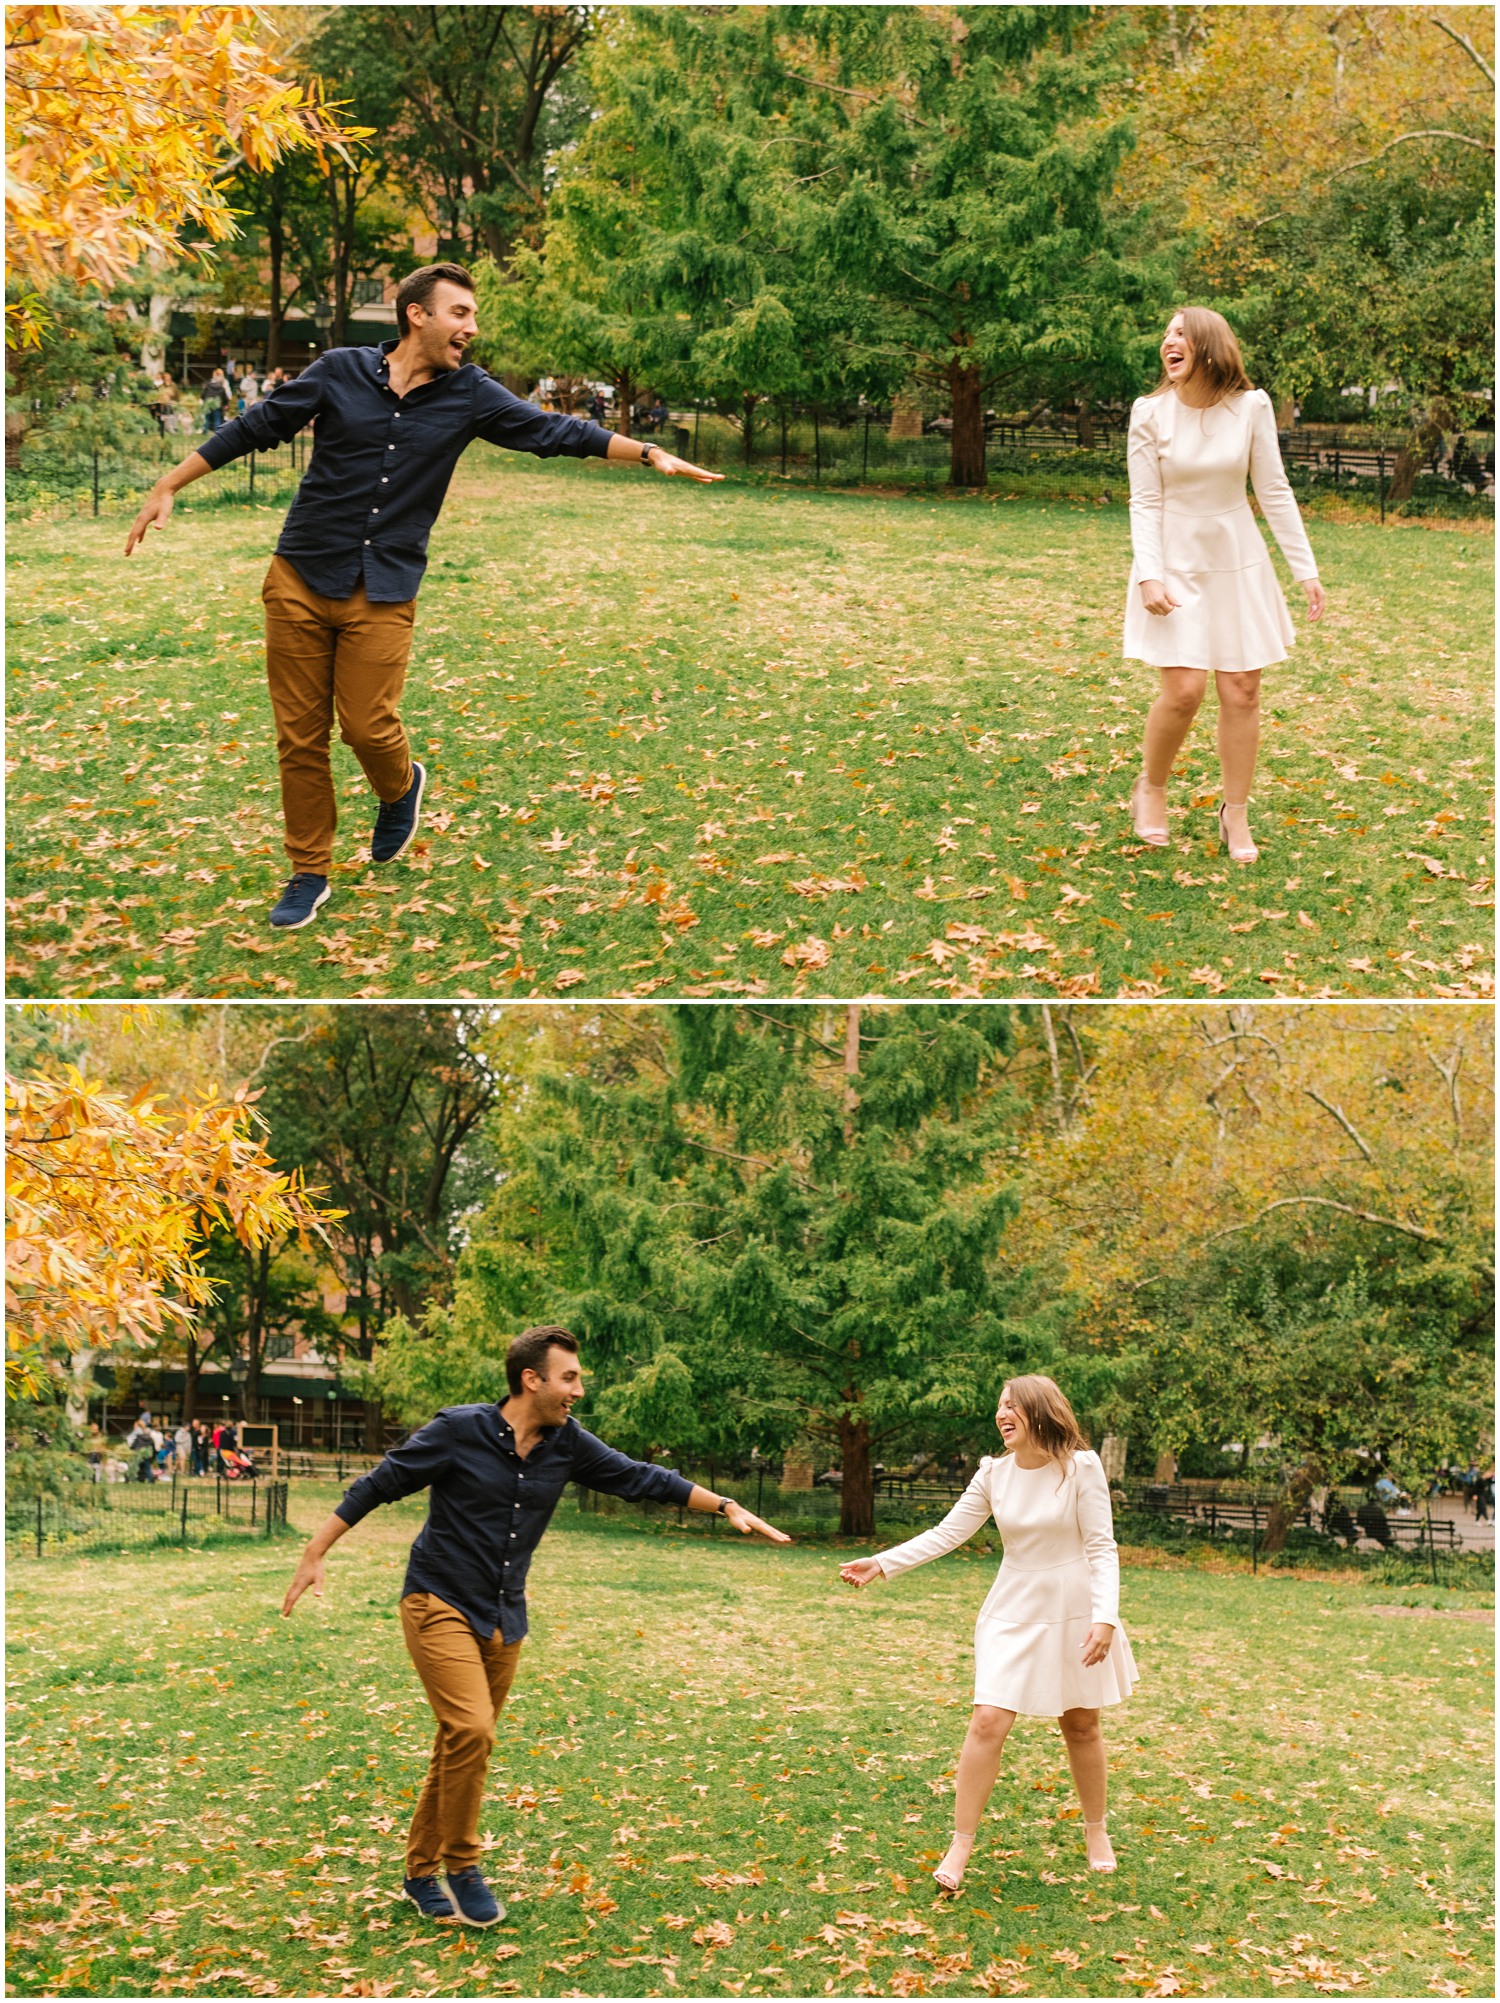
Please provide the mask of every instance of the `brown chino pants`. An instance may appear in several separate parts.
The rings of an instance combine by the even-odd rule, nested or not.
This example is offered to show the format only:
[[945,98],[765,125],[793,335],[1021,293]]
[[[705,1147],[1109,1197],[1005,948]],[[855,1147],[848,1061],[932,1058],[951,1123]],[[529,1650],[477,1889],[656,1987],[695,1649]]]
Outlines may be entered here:
[[349,598],[333,599],[312,591],[289,560],[274,555],[261,591],[266,613],[267,676],[277,736],[286,850],[295,870],[328,874],[337,815],[330,752],[331,727],[336,713],[342,741],[353,750],[377,796],[386,803],[401,799],[413,778],[409,744],[397,711],[414,629],[415,599],[397,603],[370,603],[362,580]]
[[439,1723],[432,1757],[408,1837],[405,1875],[412,1878],[436,1876],[445,1866],[452,1871],[477,1864],[480,1855],[479,1822],[485,1774],[499,1717],[515,1675],[523,1642],[503,1643],[498,1632],[483,1642],[462,1613],[433,1594],[418,1591],[400,1601],[401,1620],[408,1649]]

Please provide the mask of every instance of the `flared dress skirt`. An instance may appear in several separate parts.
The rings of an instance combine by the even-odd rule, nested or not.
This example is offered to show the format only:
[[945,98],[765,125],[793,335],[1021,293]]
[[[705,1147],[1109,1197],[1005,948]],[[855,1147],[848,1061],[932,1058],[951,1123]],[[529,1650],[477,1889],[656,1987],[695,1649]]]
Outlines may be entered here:
[[1251,672],[1283,662],[1297,639],[1287,603],[1248,501],[1224,515],[1193,515],[1162,509],[1163,581],[1178,608],[1163,617],[1147,612],[1141,600],[1139,570],[1132,564],[1124,620],[1124,657],[1161,667],[1180,666],[1220,672]]
[[1030,1715],[1056,1717],[1071,1709],[1109,1707],[1129,1697],[1139,1677],[1124,1627],[1116,1623],[1108,1656],[1099,1664],[1085,1668],[1081,1652],[1093,1622],[1090,1573],[1087,1561],[1080,1558],[1055,1567],[1023,1570],[1005,1559],[977,1618],[975,1632],[975,1702]]

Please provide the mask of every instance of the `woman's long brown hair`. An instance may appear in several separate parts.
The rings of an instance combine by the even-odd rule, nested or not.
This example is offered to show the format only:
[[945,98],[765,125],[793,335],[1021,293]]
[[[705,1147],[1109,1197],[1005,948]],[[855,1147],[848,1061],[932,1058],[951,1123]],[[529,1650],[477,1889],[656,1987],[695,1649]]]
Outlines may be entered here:
[[[1185,335],[1192,353],[1192,364],[1187,381],[1195,382],[1210,392],[1206,408],[1254,388],[1245,371],[1237,338],[1223,316],[1213,310],[1199,307],[1182,307],[1169,318],[1181,318]],[[1162,376],[1150,394],[1155,396],[1175,386],[1164,370]]]
[[1012,1402],[1024,1415],[1032,1441],[1067,1474],[1072,1453],[1088,1449],[1088,1442],[1065,1395],[1055,1381],[1044,1375],[1030,1374],[1008,1380],[1002,1388],[1002,1396],[1008,1391]]

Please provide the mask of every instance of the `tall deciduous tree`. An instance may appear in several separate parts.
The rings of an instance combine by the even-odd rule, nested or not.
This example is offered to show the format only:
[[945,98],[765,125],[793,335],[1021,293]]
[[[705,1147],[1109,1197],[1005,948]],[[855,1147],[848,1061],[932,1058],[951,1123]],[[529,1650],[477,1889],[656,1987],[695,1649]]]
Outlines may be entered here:
[[31,291],[7,303],[7,329],[13,340],[36,345],[45,324],[38,289],[60,277],[111,288],[152,258],[178,259],[187,228],[210,246],[232,238],[236,227],[220,176],[234,157],[262,170],[293,150],[335,150],[364,135],[334,119],[318,91],[288,75],[264,46],[265,22],[257,8],[240,5],[185,9],[146,5],[22,5],[6,11],[7,157],[7,235],[12,275]]
[[329,9],[306,57],[326,75],[347,79],[352,105],[379,130],[379,157],[421,204],[438,228],[440,257],[466,257],[481,249],[500,261],[541,221],[545,204],[544,167],[548,154],[582,113],[566,88],[570,68],[592,32],[595,10],[584,6],[428,5],[414,8],[344,7]]
[[338,1212],[323,1210],[297,1170],[282,1173],[266,1149],[264,1123],[247,1100],[226,1102],[209,1093],[197,1101],[171,1105],[143,1092],[128,1098],[88,1080],[78,1070],[45,1068],[30,1077],[7,1077],[7,1376],[30,1393],[75,1352],[120,1346],[149,1350],[198,1321],[216,1292],[204,1258],[214,1230],[251,1252],[294,1236],[321,1235]]
[[[484,1010],[371,1008],[327,1010],[306,1038],[284,1041],[264,1064],[265,1106],[280,1151],[326,1184],[346,1214],[333,1248],[358,1328],[354,1351],[366,1358],[383,1324],[398,1312],[412,1318],[451,1290],[453,1254],[450,1188],[457,1160],[502,1089],[503,1073],[483,1051]],[[371,1412],[371,1443],[378,1446],[378,1417]]]
[[1289,412],[1294,396],[1356,384],[1381,392],[1386,420],[1407,428],[1410,445],[1397,472],[1396,497],[1409,488],[1419,454],[1490,399],[1493,385],[1494,18],[1491,10],[1202,6],[1145,17],[1144,42],[1132,73],[1112,96],[1134,111],[1139,136],[1116,191],[1122,221],[1134,214],[1179,244],[1183,289],[1222,308],[1241,333],[1252,372]]
[[1013,1245],[1061,1294],[1067,1308],[1069,1369],[1093,1418],[1158,1449],[1274,1437],[1285,1490],[1276,1535],[1313,1489],[1385,1461],[1415,1485],[1447,1458],[1484,1450],[1493,1362],[1493,1022],[1483,1010],[1235,1008],[1216,1013],[1132,1009],[1087,1013],[1058,1051],[1064,1117],[1049,1117],[1033,1139]]

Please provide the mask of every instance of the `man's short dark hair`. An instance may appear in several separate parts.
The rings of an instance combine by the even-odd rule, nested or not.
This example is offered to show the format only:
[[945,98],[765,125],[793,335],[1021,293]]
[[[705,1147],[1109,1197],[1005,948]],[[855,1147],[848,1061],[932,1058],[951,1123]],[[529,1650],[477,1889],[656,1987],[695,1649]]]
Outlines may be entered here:
[[573,1335],[565,1327],[542,1325],[528,1329],[514,1339],[508,1347],[505,1362],[507,1381],[511,1394],[518,1396],[523,1392],[522,1373],[529,1368],[545,1378],[549,1374],[548,1353],[554,1346],[577,1355],[579,1346]]
[[459,286],[472,293],[475,289],[473,278],[468,271],[453,262],[424,266],[410,273],[401,283],[396,295],[395,308],[398,336],[403,337],[409,332],[408,307],[419,303],[425,310],[438,284],[445,281]]

